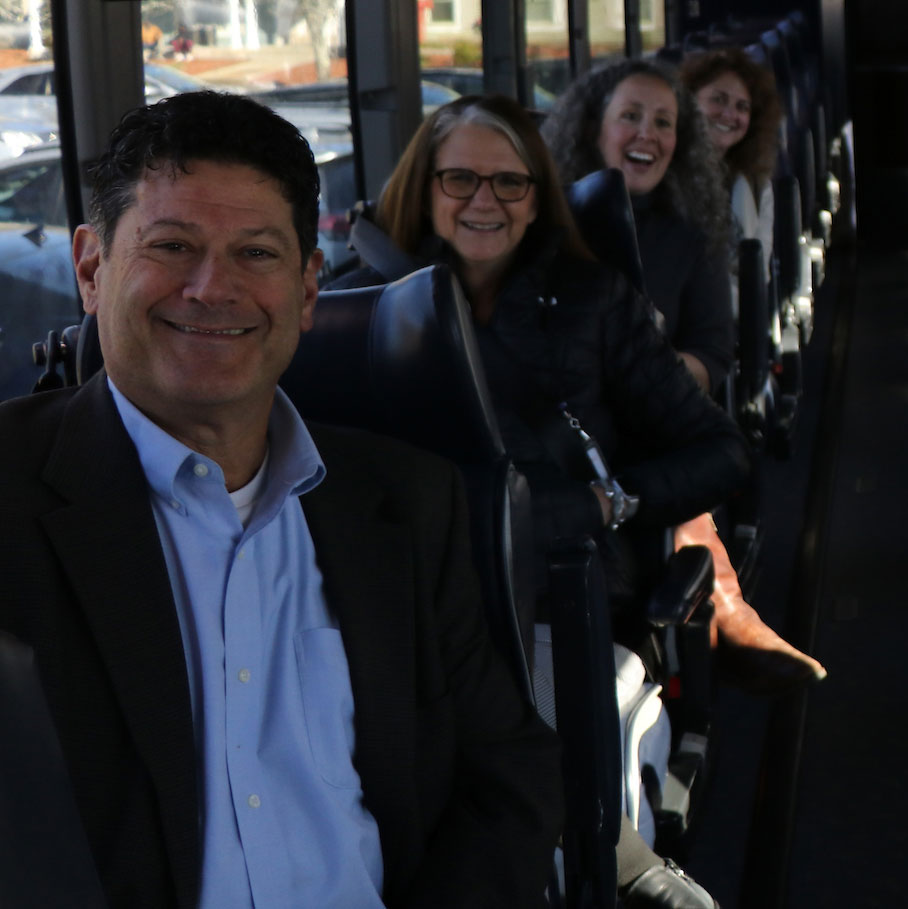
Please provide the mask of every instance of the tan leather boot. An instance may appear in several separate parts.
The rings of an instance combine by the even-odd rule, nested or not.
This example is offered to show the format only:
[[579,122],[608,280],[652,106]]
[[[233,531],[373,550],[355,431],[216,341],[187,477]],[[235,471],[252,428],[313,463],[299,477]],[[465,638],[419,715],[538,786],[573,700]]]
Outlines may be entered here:
[[726,681],[752,693],[765,694],[780,694],[826,678],[827,672],[819,662],[788,643],[761,620],[757,612],[744,599],[736,574],[710,514],[707,513],[677,527],[675,531],[675,548],[695,544],[707,546],[712,554],[715,572],[715,582],[713,595],[714,615],[711,631],[711,642],[717,652],[721,677]]

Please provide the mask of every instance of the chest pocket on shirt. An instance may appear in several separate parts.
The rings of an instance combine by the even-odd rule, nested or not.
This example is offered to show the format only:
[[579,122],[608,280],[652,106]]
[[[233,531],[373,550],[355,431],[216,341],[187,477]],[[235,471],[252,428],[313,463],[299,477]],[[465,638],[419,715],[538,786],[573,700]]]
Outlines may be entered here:
[[331,628],[316,628],[298,632],[294,638],[294,647],[296,655],[307,734],[314,768],[328,784],[337,788],[359,788],[360,783],[358,775],[352,764],[354,742],[352,693],[349,680],[349,671],[342,639],[339,631]]

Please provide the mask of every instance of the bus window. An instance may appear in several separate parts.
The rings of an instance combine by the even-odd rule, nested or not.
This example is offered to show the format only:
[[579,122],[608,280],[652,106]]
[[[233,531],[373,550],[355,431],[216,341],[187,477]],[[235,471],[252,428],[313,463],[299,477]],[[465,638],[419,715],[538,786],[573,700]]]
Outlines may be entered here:
[[50,52],[49,25],[36,12],[24,22],[0,22],[4,45],[0,51],[0,282],[4,288],[0,298],[0,400],[30,392],[39,374],[32,361],[31,345],[45,337],[50,329],[61,329],[78,321],[80,311],[70,252],[70,239],[60,162],[53,62]]
[[[427,93],[433,86],[442,85],[459,94],[482,94],[484,90],[481,0],[417,0],[424,107]],[[555,101],[555,93],[568,81],[567,44],[565,14],[562,3],[552,1],[527,4],[527,55],[534,80],[531,105],[538,110],[548,110]]]
[[565,89],[571,78],[569,56],[569,41],[567,25],[567,4],[556,0],[527,0],[525,6],[526,52],[528,68],[532,81],[532,107],[542,112],[551,108],[557,95]]
[[323,0],[319,3],[284,4],[231,1],[217,6],[199,3],[163,4],[155,0],[142,0],[142,30],[146,99],[148,103],[181,91],[211,88],[251,95],[295,124],[310,143],[318,165],[322,184],[318,242],[325,255],[324,281],[351,263],[354,255],[348,247],[349,223],[347,216],[355,191],[346,61],[345,0]]
[[623,57],[625,53],[625,0],[588,0],[588,24],[590,35],[590,52],[593,65],[601,64],[617,57]]
[[644,51],[656,51],[665,44],[665,3],[660,0],[639,0],[640,22],[641,35]]
[[[422,83],[423,111],[431,110],[438,106],[436,102],[445,103],[459,95],[484,93],[482,61],[482,36],[479,0],[417,0],[418,32]],[[440,87],[448,94],[444,97],[438,93]]]

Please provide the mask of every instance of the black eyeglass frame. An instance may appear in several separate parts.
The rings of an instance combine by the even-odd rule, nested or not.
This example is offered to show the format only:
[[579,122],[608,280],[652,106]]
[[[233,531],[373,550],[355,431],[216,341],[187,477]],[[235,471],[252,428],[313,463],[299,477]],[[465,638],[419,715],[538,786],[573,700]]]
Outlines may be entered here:
[[[518,172],[504,171],[488,175],[481,175],[467,168],[445,168],[434,172],[434,176],[438,178],[443,193],[451,198],[462,200],[471,199],[479,190],[483,182],[488,181],[496,200],[503,203],[523,201],[529,193],[530,189],[537,181],[532,175]],[[469,174],[475,178],[475,187],[468,195],[454,195],[445,188],[444,176],[449,173]],[[518,178],[526,181],[522,195],[511,198],[502,198],[496,190],[496,179],[501,177]]]

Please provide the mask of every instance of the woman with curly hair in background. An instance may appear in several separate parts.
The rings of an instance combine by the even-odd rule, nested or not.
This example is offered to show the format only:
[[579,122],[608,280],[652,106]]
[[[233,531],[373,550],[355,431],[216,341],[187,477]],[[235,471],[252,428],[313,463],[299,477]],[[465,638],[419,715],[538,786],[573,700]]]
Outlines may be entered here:
[[772,72],[756,62],[744,51],[737,47],[694,54],[683,62],[680,72],[681,80],[693,95],[707,123],[707,135],[722,158],[725,169],[725,181],[729,190],[737,240],[754,238],[760,240],[764,254],[765,278],[769,280],[773,241],[774,205],[771,177],[776,163],[782,111]]
[[[590,72],[576,80],[560,99],[541,129],[566,185],[604,166],[622,170],[633,205],[647,294],[664,317],[667,334],[703,388],[713,391],[726,375],[733,359],[734,337],[726,272],[729,218],[728,197],[716,174],[716,159],[691,96],[681,88],[668,70],[657,64],[639,60],[627,60]],[[600,246],[590,237],[591,247]]]
[[[646,291],[663,317],[668,338],[705,392],[714,391],[728,372],[735,348],[730,300],[728,243],[729,203],[712,143],[706,138],[704,122],[691,95],[666,68],[648,61],[626,60],[580,76],[561,97],[541,130],[567,184],[605,166],[621,169],[633,204]],[[796,649],[768,627],[744,599],[734,569],[709,514],[703,514],[675,528],[675,546],[697,543],[710,547],[716,570],[712,635],[728,679],[753,692],[775,694],[825,677],[826,671],[816,660]],[[592,248],[603,248],[603,242],[587,237]]]

